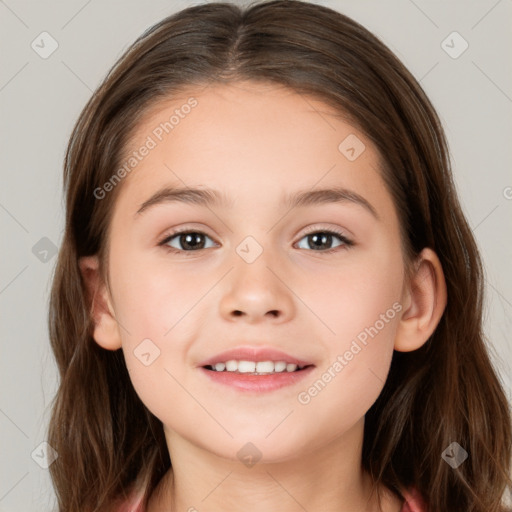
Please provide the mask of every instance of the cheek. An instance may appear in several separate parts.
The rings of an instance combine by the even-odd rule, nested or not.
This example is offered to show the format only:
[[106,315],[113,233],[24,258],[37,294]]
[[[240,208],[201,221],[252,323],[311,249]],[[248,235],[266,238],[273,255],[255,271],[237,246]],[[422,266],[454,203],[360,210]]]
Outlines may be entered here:
[[183,392],[178,382],[183,382],[185,370],[187,347],[194,306],[207,291],[211,284],[194,281],[175,268],[150,265],[145,261],[127,257],[119,257],[111,270],[112,288],[117,292],[114,298],[116,317],[121,327],[122,349],[133,386],[143,402],[157,417],[161,416],[163,403],[173,403]]
[[400,302],[403,279],[403,268],[399,251],[383,251],[378,258],[362,257],[320,279],[324,283],[323,293],[315,292],[309,298],[320,318],[331,329],[330,333],[326,330],[324,349],[327,357],[318,379],[311,390],[312,394],[307,392],[304,401],[316,402],[319,411],[331,410],[338,420],[348,417],[356,418],[363,416],[380,394],[386,380],[393,353],[395,336],[402,306]]
[[123,341],[130,345],[136,344],[146,337],[164,342],[174,333],[174,329],[208,290],[212,283],[194,278],[194,274],[184,272],[179,266],[167,265],[164,259],[159,259],[155,261],[143,256],[133,255],[119,258],[111,271],[113,287],[116,291],[116,314],[126,328],[122,333]]
[[[330,267],[315,272],[315,279],[311,280],[311,272],[305,272],[306,277],[302,285],[306,296],[304,300],[329,329],[325,329],[325,338],[330,344],[341,350],[345,344],[378,322],[377,327],[382,330],[381,316],[391,309],[385,319],[386,332],[389,321],[395,319],[396,311],[391,307],[401,299],[403,283],[403,268],[400,252],[388,249],[385,251],[361,251],[344,259],[336,268]],[[389,340],[394,337],[387,334],[381,338]]]
[[[337,334],[332,343],[325,342],[324,346],[327,357],[324,364],[320,367],[311,381],[305,383],[297,399],[304,415],[316,418],[313,428],[318,436],[325,435],[333,438],[348,429],[359,419],[365,416],[382,391],[388,374],[392,358],[400,305],[398,301],[392,303],[385,297],[379,300],[365,295],[356,299],[362,309],[357,310],[357,315],[347,316],[339,312],[338,321],[334,326]],[[320,424],[330,425],[322,435]]]

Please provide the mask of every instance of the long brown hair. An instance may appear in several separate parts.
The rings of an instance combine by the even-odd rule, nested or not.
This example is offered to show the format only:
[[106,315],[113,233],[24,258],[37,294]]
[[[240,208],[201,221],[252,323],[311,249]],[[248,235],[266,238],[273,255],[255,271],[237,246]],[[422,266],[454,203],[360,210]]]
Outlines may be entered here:
[[[111,509],[135,482],[145,490],[144,504],[171,465],[161,422],[146,408],[133,389],[121,350],[105,351],[92,339],[90,305],[77,261],[82,256],[98,254],[105,263],[110,218],[121,183],[100,201],[93,192],[107,182],[122,163],[122,154],[142,115],[154,104],[192,86],[246,79],[283,85],[329,104],[374,142],[382,158],[382,174],[399,212],[405,256],[409,262],[425,247],[431,247],[440,258],[446,278],[448,304],[435,333],[419,350],[405,353],[395,352],[384,390],[366,415],[362,465],[374,480],[400,495],[400,490],[414,485],[425,499],[430,511],[496,512],[504,509],[500,499],[510,487],[511,421],[508,401],[490,360],[482,328],[483,269],[473,235],[462,212],[453,184],[445,135],[434,108],[417,81],[390,50],[359,23],[327,7],[294,0],[259,2],[244,8],[228,3],[212,3],[190,7],[157,23],[140,36],[112,68],[84,108],[72,132],[65,159],[66,219],[65,232],[54,275],[49,314],[50,340],[60,373],[60,384],[52,409],[48,440],[60,457],[49,467],[61,512],[85,512]],[[454,441],[468,452],[469,458],[454,470],[440,455]]]

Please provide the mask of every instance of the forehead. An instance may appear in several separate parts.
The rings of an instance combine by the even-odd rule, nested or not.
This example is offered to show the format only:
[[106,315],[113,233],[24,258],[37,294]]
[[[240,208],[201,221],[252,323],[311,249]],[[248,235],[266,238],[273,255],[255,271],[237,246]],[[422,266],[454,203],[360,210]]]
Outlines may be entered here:
[[351,188],[370,196],[384,185],[379,172],[379,154],[369,140],[338,112],[319,100],[273,84],[248,82],[219,84],[187,89],[179,94],[151,106],[137,126],[123,156],[123,161],[138,159],[122,183],[123,191],[119,200],[132,210],[158,189],[164,186],[204,186],[221,190],[227,198],[246,196],[256,198],[257,191],[265,191],[257,197],[260,204],[273,198],[295,189],[322,188],[334,185]]

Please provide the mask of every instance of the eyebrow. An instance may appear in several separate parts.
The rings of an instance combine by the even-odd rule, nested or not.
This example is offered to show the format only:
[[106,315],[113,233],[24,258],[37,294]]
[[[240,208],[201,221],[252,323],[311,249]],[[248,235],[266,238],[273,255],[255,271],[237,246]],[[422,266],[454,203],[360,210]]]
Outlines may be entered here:
[[[207,207],[212,207],[219,206],[228,208],[233,206],[233,201],[220,191],[208,188],[198,188],[164,187],[156,192],[150,197],[142,203],[135,215],[137,217],[144,212],[157,205],[168,203],[178,202]],[[376,210],[364,197],[357,193],[348,189],[341,187],[333,187],[329,188],[313,190],[302,190],[286,195],[283,200],[284,206],[290,209],[297,207],[301,207],[333,203],[351,203],[359,205],[369,212],[377,220],[380,218]]]

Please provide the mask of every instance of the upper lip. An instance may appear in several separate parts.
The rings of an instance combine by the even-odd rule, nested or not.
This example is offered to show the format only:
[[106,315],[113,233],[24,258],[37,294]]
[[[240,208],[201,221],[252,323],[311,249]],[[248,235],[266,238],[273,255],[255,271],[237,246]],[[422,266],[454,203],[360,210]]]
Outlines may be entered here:
[[198,366],[204,366],[215,365],[216,363],[225,362],[231,360],[240,360],[257,362],[266,361],[282,361],[295,364],[301,367],[311,365],[313,364],[307,361],[290,355],[282,351],[267,347],[259,347],[241,346],[220,353],[214,356],[200,362]]

